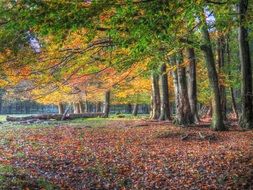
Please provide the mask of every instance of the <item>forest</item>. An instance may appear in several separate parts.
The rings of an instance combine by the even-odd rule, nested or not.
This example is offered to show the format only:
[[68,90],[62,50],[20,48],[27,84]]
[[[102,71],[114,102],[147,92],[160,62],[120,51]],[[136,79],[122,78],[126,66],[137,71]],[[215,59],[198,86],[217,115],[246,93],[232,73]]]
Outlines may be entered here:
[[249,190],[253,189],[253,87],[252,83],[253,43],[253,0],[51,0],[0,0],[0,189],[48,190],[55,189],[112,189],[116,190],[137,189],[177,189],[181,190],[236,189]]

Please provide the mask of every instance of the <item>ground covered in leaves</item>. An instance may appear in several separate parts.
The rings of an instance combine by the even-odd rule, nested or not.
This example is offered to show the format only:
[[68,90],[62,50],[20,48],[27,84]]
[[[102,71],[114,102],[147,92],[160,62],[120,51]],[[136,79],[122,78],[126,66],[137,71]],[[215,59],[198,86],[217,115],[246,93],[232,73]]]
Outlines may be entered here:
[[[240,130],[232,126],[228,132],[214,132],[204,126],[180,128],[168,123],[160,123],[140,121],[115,120],[86,125],[86,123],[75,125],[62,124],[53,126],[7,127],[0,127],[0,166],[6,167],[10,166],[23,171],[22,179],[32,182],[32,184],[23,182],[21,186],[7,182],[8,175],[0,170],[0,188],[4,189],[8,186],[14,189],[101,189],[225,189],[253,189],[253,132]],[[55,186],[39,182],[30,179],[42,179]],[[10,178],[21,176],[12,173]]]

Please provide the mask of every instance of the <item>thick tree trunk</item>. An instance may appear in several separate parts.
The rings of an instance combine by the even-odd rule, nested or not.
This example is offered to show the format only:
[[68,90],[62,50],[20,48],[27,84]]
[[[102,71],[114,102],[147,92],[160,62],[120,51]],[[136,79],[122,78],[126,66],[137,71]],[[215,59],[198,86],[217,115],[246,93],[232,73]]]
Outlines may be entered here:
[[252,68],[251,64],[250,53],[247,28],[245,27],[247,8],[248,10],[248,0],[240,0],[238,9],[239,13],[239,19],[240,23],[239,30],[239,43],[240,57],[241,69],[242,81],[241,85],[242,105],[242,114],[240,120],[240,126],[244,128],[253,129],[253,119],[252,88]]
[[138,104],[134,104],[132,114],[134,115],[132,116],[137,116],[138,112]]
[[212,48],[207,24],[206,23],[205,16],[202,17],[205,17],[201,20],[206,24],[201,28],[202,37],[204,42],[201,48],[204,53],[205,60],[208,72],[209,84],[210,84],[212,99],[212,106],[213,110],[212,121],[212,128],[217,131],[221,131],[226,130],[226,128],[223,122],[223,116],[221,106],[220,94],[218,78],[217,72],[215,67],[215,63],[214,56]]
[[110,107],[110,90],[109,90],[105,92],[104,99],[104,110],[103,108],[104,117],[107,118],[109,117]]
[[178,85],[178,104],[176,118],[176,123],[180,125],[185,125],[192,124],[193,122],[193,115],[192,115],[189,101],[188,94],[186,76],[186,70],[184,66],[182,66],[183,60],[183,55],[181,52],[177,60],[177,67]]
[[62,103],[59,103],[58,106],[58,112],[59,114],[63,114],[64,112],[64,107]]
[[150,118],[153,119],[159,119],[160,113],[160,101],[159,84],[159,77],[156,73],[152,73],[151,80],[152,84],[152,88],[151,103],[151,113]]
[[[219,73],[222,77],[223,71],[224,73],[225,59],[225,41],[224,36],[222,36],[218,38],[217,45],[217,52],[218,58],[217,60],[219,68]],[[223,115],[223,119],[225,120],[227,119],[226,112],[226,89],[224,84],[222,83],[221,82],[219,86],[220,90],[221,107]]]
[[159,86],[160,92],[160,113],[159,120],[170,120],[170,112],[169,99],[168,82],[168,76],[166,70],[166,64],[162,64],[160,70]]
[[80,112],[79,104],[77,103],[73,103],[74,114],[79,114]]
[[[17,117],[7,116],[6,120],[9,121],[15,122],[26,121],[35,122],[37,120],[48,120],[52,119],[57,120],[61,120],[63,116],[63,114],[43,114],[41,115],[36,115],[21,117]],[[103,116],[103,113],[87,113],[83,114],[69,114],[64,117],[64,120],[69,120],[79,118],[90,118],[99,117]]]
[[196,61],[195,52],[193,48],[187,48],[187,56],[189,63],[186,69],[187,71],[187,80],[188,94],[191,111],[193,118],[194,123],[198,123],[199,121],[197,106],[197,90],[196,73]]

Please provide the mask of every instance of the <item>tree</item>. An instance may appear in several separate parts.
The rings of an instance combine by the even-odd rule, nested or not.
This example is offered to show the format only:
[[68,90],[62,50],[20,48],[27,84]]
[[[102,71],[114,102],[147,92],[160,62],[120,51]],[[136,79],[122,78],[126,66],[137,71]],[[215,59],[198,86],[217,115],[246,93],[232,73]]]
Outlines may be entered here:
[[137,116],[138,112],[138,104],[134,104],[132,114],[134,115],[132,116]]
[[193,122],[193,117],[190,106],[188,94],[187,84],[186,73],[186,69],[184,65],[183,67],[183,54],[184,53],[180,52],[177,57],[176,63],[177,65],[177,81],[178,85],[177,90],[178,88],[178,95],[177,93],[178,98],[178,102],[176,116],[176,123],[180,125],[185,125],[192,124]]
[[109,117],[110,107],[110,90],[107,90],[104,95],[104,104],[103,113],[105,118],[108,118]]
[[58,112],[59,114],[63,114],[64,112],[64,105],[62,103],[58,103]]
[[170,120],[170,110],[169,99],[168,76],[166,68],[167,68],[166,64],[164,62],[160,67],[159,85],[160,93],[160,113],[159,120]]
[[187,48],[186,50],[187,58],[189,62],[187,68],[186,67],[187,77],[187,82],[188,94],[191,111],[191,112],[193,116],[194,123],[198,123],[199,122],[197,106],[197,84],[196,79],[197,81],[196,74],[196,61],[195,52],[193,48]]
[[152,72],[151,79],[152,88],[151,101],[151,107],[150,118],[153,119],[159,119],[160,113],[160,99],[159,82],[159,75],[157,73],[153,72]]
[[226,130],[226,128],[223,122],[223,117],[221,105],[220,94],[218,78],[217,72],[216,70],[214,56],[210,39],[209,31],[208,30],[208,26],[205,19],[205,17],[203,14],[202,19],[203,25],[201,29],[202,39],[203,39],[203,43],[201,46],[202,51],[203,51],[207,68],[208,72],[208,76],[211,89],[212,97],[212,108],[213,112],[212,117],[212,128],[217,131],[221,131]]
[[[220,34],[220,36],[218,36],[217,43],[217,59],[219,70],[219,74],[222,75],[224,74],[225,64],[225,51],[226,45],[225,38],[223,34]],[[227,118],[226,113],[227,109],[226,104],[227,104],[226,97],[226,91],[224,79],[223,80],[219,85],[220,91],[221,107],[223,115],[223,119],[226,120]]]
[[239,36],[238,35],[239,45],[240,54],[241,72],[242,77],[241,90],[241,96],[242,114],[240,120],[240,126],[244,128],[253,128],[253,111],[252,84],[252,69],[251,62],[250,53],[247,24],[246,22],[247,18],[248,2],[248,0],[240,0],[239,3],[238,7],[239,19],[239,28],[238,32]]

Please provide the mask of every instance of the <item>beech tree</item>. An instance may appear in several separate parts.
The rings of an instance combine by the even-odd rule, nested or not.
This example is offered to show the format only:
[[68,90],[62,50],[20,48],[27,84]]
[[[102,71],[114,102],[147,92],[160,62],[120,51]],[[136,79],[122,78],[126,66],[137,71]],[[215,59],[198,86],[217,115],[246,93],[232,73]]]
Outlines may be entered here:
[[242,114],[240,120],[240,126],[244,128],[253,128],[253,117],[252,86],[252,70],[250,52],[249,44],[248,31],[247,26],[246,19],[248,8],[248,0],[240,0],[239,3],[238,7],[239,19],[239,26],[238,35],[240,55],[241,70],[242,80],[241,86],[242,102]]

